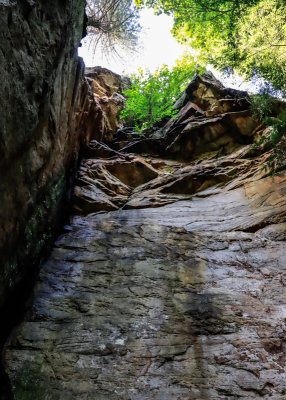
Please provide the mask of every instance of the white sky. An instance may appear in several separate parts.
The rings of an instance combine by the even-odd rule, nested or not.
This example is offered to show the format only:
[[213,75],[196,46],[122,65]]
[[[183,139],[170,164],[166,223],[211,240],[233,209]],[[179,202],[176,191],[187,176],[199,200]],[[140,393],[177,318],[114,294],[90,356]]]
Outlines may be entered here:
[[157,68],[165,64],[172,66],[175,62],[184,52],[184,47],[177,42],[170,33],[173,23],[173,21],[171,17],[165,15],[155,16],[152,10],[146,9],[140,11],[140,21],[143,28],[139,39],[142,47],[138,49],[138,53],[132,56],[128,55],[126,61],[124,63],[117,59],[107,61],[98,51],[93,57],[86,45],[79,48],[79,55],[84,58],[85,63],[87,67],[95,66],[99,65],[107,68],[119,74],[136,72],[138,68],[148,69],[153,72]]
[[[172,67],[176,60],[181,57],[186,49],[183,45],[179,44],[170,32],[172,28],[173,22],[172,17],[164,15],[155,16],[153,10],[147,9],[140,10],[140,21],[143,28],[139,40],[141,44],[136,54],[133,55],[127,54],[125,62],[118,59],[111,59],[107,60],[105,56],[101,54],[99,50],[93,55],[86,45],[79,48],[79,54],[84,60],[87,67],[100,66],[107,68],[118,74],[129,74],[137,71],[139,67],[143,69],[147,69],[154,73],[155,68],[160,68],[164,63]],[[257,91],[253,84],[245,83],[242,78],[235,76],[230,78],[226,78],[212,67],[208,65],[208,69],[212,71],[217,78],[226,86],[236,88],[240,90],[247,90],[251,92]]]

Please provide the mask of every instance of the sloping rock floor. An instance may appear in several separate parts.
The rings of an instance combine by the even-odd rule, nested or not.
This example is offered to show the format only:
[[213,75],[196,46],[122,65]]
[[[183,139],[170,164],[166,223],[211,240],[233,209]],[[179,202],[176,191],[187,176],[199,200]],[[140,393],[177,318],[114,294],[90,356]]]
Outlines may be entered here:
[[[125,209],[74,216],[64,234],[56,242],[51,257],[42,268],[35,292],[32,310],[23,323],[14,332],[5,350],[6,367],[15,389],[15,399],[22,399],[25,392],[33,392],[33,399],[198,399],[286,399],[285,349],[286,221],[286,174],[274,178],[262,176],[261,159],[243,160],[238,150],[230,169],[232,174],[234,169],[240,172],[235,179],[225,179],[224,185],[215,185],[185,199],[171,197],[170,203],[159,208],[160,196],[156,197],[156,208]],[[158,169],[155,178],[140,186],[145,202],[160,176]],[[207,174],[216,167],[209,161],[194,166],[190,174],[195,175],[200,165],[200,174]],[[175,180],[174,175],[179,175],[179,168],[173,173],[161,172],[161,181]],[[218,169],[231,164],[224,158],[213,162]],[[254,165],[245,174],[241,172],[249,162]],[[124,204],[134,203],[135,191]],[[183,173],[192,169],[189,165],[181,168],[181,178]],[[161,168],[165,161],[157,161]]]
[[161,158],[132,154],[91,141],[78,173],[73,202],[74,214],[55,244],[52,254],[42,268],[35,289],[31,308],[22,324],[15,329],[6,346],[4,356],[6,370],[12,382],[15,400],[33,399],[50,400],[148,400],[286,399],[286,323],[286,275],[286,171],[273,178],[266,175],[262,169],[268,153],[249,156],[249,145],[242,146],[228,155],[203,158],[188,162],[169,157]]

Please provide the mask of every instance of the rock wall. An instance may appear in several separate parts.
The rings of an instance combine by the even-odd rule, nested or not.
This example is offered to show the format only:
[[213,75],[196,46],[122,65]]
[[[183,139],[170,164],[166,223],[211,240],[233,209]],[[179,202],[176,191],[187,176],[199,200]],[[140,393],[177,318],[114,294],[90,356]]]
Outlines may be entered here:
[[49,258],[42,268],[34,292],[33,304],[22,323],[14,330],[4,349],[5,365],[15,399],[95,400],[187,400],[286,399],[285,353],[286,211],[286,180],[285,165],[279,176],[271,177],[262,169],[272,152],[262,148],[250,153],[251,144],[243,144],[245,135],[249,142],[254,134],[261,135],[266,127],[256,125],[249,115],[247,94],[226,90],[207,74],[193,80],[181,106],[180,118],[164,126],[162,139],[152,141],[125,130],[117,132],[110,147],[93,139],[85,151],[77,176],[73,199],[74,211],[64,232],[57,240]]
[[1,90],[4,95],[0,99],[0,127],[1,131],[0,154],[0,311],[4,302],[26,275],[30,276],[33,266],[37,265],[45,255],[57,228],[65,214],[63,208],[70,196],[74,172],[78,162],[79,151],[93,139],[103,140],[111,140],[115,131],[120,126],[119,113],[126,103],[121,93],[121,77],[106,69],[99,67],[87,69],[84,78],[84,64],[77,54],[77,48],[84,33],[84,0],[16,1],[0,1],[0,58]]
[[120,112],[125,106],[125,97],[121,94],[122,88],[122,80],[120,76],[105,68],[99,66],[85,69],[86,83],[89,87],[89,93],[87,100],[91,106],[85,107],[85,118],[82,119],[85,121],[85,127],[86,137],[88,141],[92,139],[110,141],[113,139],[113,135],[116,130],[121,127],[120,120]]
[[84,0],[16,0],[0,1],[0,86],[1,90],[0,105],[0,128],[1,132],[0,151],[0,309],[8,294],[12,292],[25,275],[40,259],[54,232],[59,211],[63,203],[71,172],[76,165],[82,132],[78,129],[79,110],[85,94],[81,88],[83,77],[83,64],[77,55],[77,48],[83,35],[84,25]]

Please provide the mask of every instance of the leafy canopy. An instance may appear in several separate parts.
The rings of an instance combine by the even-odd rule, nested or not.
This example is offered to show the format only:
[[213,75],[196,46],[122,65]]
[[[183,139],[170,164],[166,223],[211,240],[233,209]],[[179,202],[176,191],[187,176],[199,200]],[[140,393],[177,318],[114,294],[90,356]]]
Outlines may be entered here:
[[286,58],[286,10],[284,1],[276,0],[264,0],[248,10],[238,22],[237,27],[237,58],[234,67],[240,72],[244,74],[249,78],[256,74],[272,84],[275,90],[280,90],[286,94],[286,72],[285,68]]
[[154,7],[157,13],[163,12],[174,16],[174,23],[173,34],[181,41],[200,51],[200,62],[204,61],[212,64],[217,68],[230,71],[236,70],[240,74],[244,75],[247,79],[253,77],[260,77],[271,83],[274,89],[282,90],[286,94],[286,74],[285,70],[286,46],[286,0],[182,0],[178,1],[166,0],[136,0],[138,6]]
[[[139,132],[144,128],[148,128],[160,121],[167,116],[172,117],[175,113],[173,105],[175,101],[182,93],[187,85],[191,80],[194,75],[196,68],[196,64],[193,57],[189,55],[185,55],[182,59],[177,61],[176,66],[170,69],[165,65],[153,74],[150,72],[144,72],[140,68],[137,74],[131,75],[132,88],[123,92],[127,97],[126,109],[121,113],[121,117],[125,119],[125,124],[135,126]],[[200,67],[201,73],[204,69]]]
[[199,62],[209,63],[221,70],[230,72],[234,71],[248,79],[262,78],[266,85],[268,92],[253,99],[253,117],[263,121],[269,127],[268,134],[263,136],[257,145],[262,145],[272,151],[266,166],[273,173],[281,167],[286,151],[286,111],[282,112],[275,118],[271,115],[272,101],[269,95],[272,91],[278,91],[286,97],[286,0],[180,0],[176,1],[168,0],[136,0],[138,6],[154,7],[157,13],[163,12],[174,17],[173,34],[182,42],[199,51]]
[[[159,14],[163,12],[174,17],[174,26],[173,31],[175,35],[183,41],[190,40],[194,48],[207,48],[210,43],[209,39],[216,40],[224,40],[230,42],[232,41],[232,33],[237,20],[249,7],[256,4],[260,0],[182,0],[178,1],[166,0],[136,0],[136,4],[140,7],[145,6],[154,8],[155,12]],[[186,35],[182,34],[183,31]]]

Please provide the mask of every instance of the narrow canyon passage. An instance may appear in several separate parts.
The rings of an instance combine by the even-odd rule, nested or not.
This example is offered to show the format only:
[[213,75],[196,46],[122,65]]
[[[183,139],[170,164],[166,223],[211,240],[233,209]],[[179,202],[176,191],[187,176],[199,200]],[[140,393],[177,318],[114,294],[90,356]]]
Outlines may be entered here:
[[[185,115],[168,127],[164,140],[147,139],[126,131],[118,131],[109,147],[92,139],[86,150],[77,175],[73,198],[73,215],[63,234],[56,241],[51,255],[42,268],[34,292],[33,306],[23,322],[14,331],[6,345],[4,355],[5,367],[13,388],[15,400],[73,400],[157,399],[164,400],[269,399],[281,400],[286,397],[285,336],[286,200],[286,172],[272,178],[262,171],[266,154],[249,155],[250,145],[235,144],[253,123],[246,112],[239,110],[207,117],[191,103],[185,107]],[[207,156],[187,161],[183,157],[191,142],[196,144],[195,151],[210,151]],[[161,146],[161,156],[149,155]],[[226,153],[220,153],[223,145]],[[209,86],[205,91],[209,97]]]
[[[244,91],[226,87],[192,57],[183,55],[174,67],[163,66],[155,74],[140,72],[137,79],[119,75],[103,67],[87,67],[79,55],[82,44],[95,37],[94,50],[99,44],[95,28],[101,28],[113,37],[112,29],[120,24],[119,37],[130,38],[135,47],[141,17],[132,0],[0,0],[0,87],[0,319],[0,400],[232,400],[243,399],[286,400],[286,211],[285,102],[268,96],[253,96]],[[276,58],[265,56],[267,70],[259,67],[262,52],[255,52],[254,64],[247,56],[248,50],[243,48],[243,55],[252,63],[240,64],[241,71],[254,66],[279,89],[285,88],[286,77]],[[268,24],[265,12],[260,21],[282,35],[285,23],[282,4],[277,9],[264,1],[251,2],[245,11],[263,5],[272,19],[273,11],[281,10],[281,20]],[[204,18],[192,19],[187,7],[197,1],[180,2],[139,0],[135,3],[158,3],[182,11],[204,35]],[[250,35],[248,22],[243,27],[233,13],[233,25],[225,25],[230,15],[219,12],[223,25],[234,38],[237,32]],[[214,46],[215,66],[220,62],[215,55],[223,43],[207,29],[205,47]],[[242,2],[214,1],[220,7],[239,9]],[[268,32],[255,22],[251,31],[264,33],[263,43],[270,42]],[[176,59],[164,36],[161,50]],[[280,168],[274,178],[268,174],[269,163]],[[108,39],[101,49],[106,53],[114,47]],[[134,89],[134,103],[125,95]],[[125,22],[111,25],[109,18]],[[215,20],[213,33],[221,33]],[[250,56],[253,43],[247,39]],[[226,51],[220,61],[229,61]],[[93,62],[100,63],[97,50]]]

